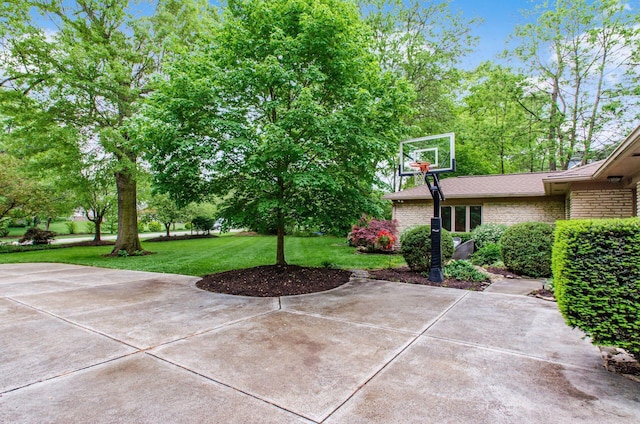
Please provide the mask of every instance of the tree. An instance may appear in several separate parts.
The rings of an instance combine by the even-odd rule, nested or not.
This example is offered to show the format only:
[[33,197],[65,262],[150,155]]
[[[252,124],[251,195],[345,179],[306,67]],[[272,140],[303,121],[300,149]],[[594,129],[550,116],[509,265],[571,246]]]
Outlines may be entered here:
[[[471,49],[476,42],[476,38],[471,35],[471,31],[478,19],[466,20],[451,11],[449,2],[424,2],[416,0],[405,1],[395,0],[361,0],[360,4],[361,12],[374,33],[374,51],[384,69],[408,80],[412,85],[416,94],[411,106],[414,112],[408,116],[405,123],[410,130],[410,135],[415,137],[452,131],[455,119],[455,102],[461,75],[457,67],[463,58]],[[397,176],[398,163],[397,148],[393,155],[388,157],[381,172],[388,177],[388,183],[394,191],[412,185],[411,178],[404,183]]]
[[537,82],[537,90],[546,94],[547,106],[544,115],[534,114],[536,119],[545,124],[550,169],[566,169],[576,154],[585,165],[592,157],[594,148],[621,138],[626,131],[629,123],[626,118],[636,118],[633,113],[625,113],[625,104],[632,104],[625,79],[637,77],[638,71],[630,60],[640,29],[638,25],[638,14],[631,11],[620,0],[599,0],[591,2],[584,0],[557,0],[553,2],[546,1],[529,14],[536,22],[516,27],[515,38],[519,43],[512,53],[527,66],[530,77]]
[[[203,1],[180,2],[174,0],[158,1],[156,16],[135,18],[129,15],[129,0],[80,0],[65,2],[53,0],[26,0],[18,2],[5,2],[0,8],[1,34],[4,47],[0,96],[4,97],[21,95],[37,103],[40,109],[52,117],[59,127],[75,130],[81,151],[94,150],[104,160],[114,163],[114,173],[117,192],[118,216],[118,236],[112,254],[124,249],[130,253],[141,250],[137,232],[136,187],[137,169],[140,147],[130,134],[129,121],[136,112],[140,102],[149,92],[148,82],[151,76],[160,69],[162,59],[172,53],[166,49],[177,46],[178,35],[187,45],[201,25],[193,21],[210,22],[211,10]],[[55,26],[55,30],[47,30],[39,26],[40,14]]]
[[5,152],[0,152],[0,223],[8,218],[10,213],[15,210],[25,206],[31,199],[33,189],[31,181],[26,178],[21,170],[19,161]]
[[201,199],[210,191],[222,198],[221,215],[234,225],[271,227],[277,230],[276,265],[286,265],[284,250],[285,224],[303,221],[323,225],[354,220],[368,209],[378,163],[394,152],[401,135],[403,114],[411,97],[411,91],[402,79],[382,71],[372,52],[370,31],[359,17],[357,8],[350,2],[335,0],[230,0],[225,10],[221,27],[211,43],[203,46],[195,53],[175,60],[146,111],[144,137],[152,141],[149,158],[155,175],[155,184],[182,204]]
[[104,163],[98,162],[92,167],[85,168],[80,174],[78,180],[78,187],[79,189],[77,197],[79,204],[83,209],[86,217],[89,221],[94,223],[94,241],[101,241],[101,237],[102,225],[107,215],[116,204],[117,200],[116,193],[116,188],[113,181],[112,174],[108,168],[104,169]]
[[167,237],[169,237],[171,225],[184,216],[184,212],[182,208],[179,208],[175,201],[174,201],[166,194],[157,194],[152,196],[150,204],[150,208],[155,209],[154,218],[163,223],[165,227]]
[[543,134],[540,124],[532,121],[531,110],[540,115],[540,104],[530,91],[530,85],[525,76],[513,72],[508,68],[486,62],[469,74],[464,97],[459,112],[457,133],[458,143],[457,154],[473,155],[472,164],[467,160],[461,162],[461,175],[472,173],[495,173],[530,172],[542,170],[543,164],[540,158],[541,154],[539,140]]

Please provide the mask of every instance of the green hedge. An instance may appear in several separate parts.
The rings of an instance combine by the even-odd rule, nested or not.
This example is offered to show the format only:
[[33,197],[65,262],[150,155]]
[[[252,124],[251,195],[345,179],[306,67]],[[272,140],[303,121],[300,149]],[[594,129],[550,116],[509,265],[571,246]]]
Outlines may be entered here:
[[561,221],[557,225],[553,250],[553,270],[555,295],[561,312],[570,326],[579,328],[592,338],[594,344],[616,346],[626,349],[640,361],[640,218],[625,219]]
[[[401,252],[404,258],[411,270],[421,272],[430,270],[431,262],[431,229],[429,225],[425,225],[408,229],[403,232],[400,239],[401,243]],[[452,234],[443,228],[441,234],[442,263],[443,267],[453,256],[454,251]]]
[[508,269],[517,274],[533,277],[549,277],[551,274],[551,259],[553,240],[553,227],[547,223],[535,222],[526,222],[513,225],[504,232],[500,241],[502,258],[505,265]]
[[491,243],[496,244],[500,244],[501,238],[508,228],[505,224],[491,223],[487,223],[479,226],[474,229],[471,234],[473,239],[475,240],[475,245],[476,249],[479,249],[486,245]]

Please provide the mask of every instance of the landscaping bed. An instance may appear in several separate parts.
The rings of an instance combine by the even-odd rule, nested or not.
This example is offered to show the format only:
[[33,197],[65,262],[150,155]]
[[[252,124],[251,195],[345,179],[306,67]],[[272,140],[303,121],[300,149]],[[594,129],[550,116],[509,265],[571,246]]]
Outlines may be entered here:
[[324,291],[335,288],[349,281],[351,275],[350,271],[339,269],[302,267],[294,265],[282,266],[270,265],[229,271],[207,275],[195,284],[198,288],[209,291],[228,294],[261,297],[274,297],[304,294]]
[[484,282],[463,281],[451,278],[446,279],[442,282],[435,282],[431,281],[420,273],[412,271],[407,267],[401,267],[397,268],[393,268],[370,271],[370,278],[381,280],[407,283],[440,287],[453,288],[476,291],[482,291],[490,285],[490,281]]

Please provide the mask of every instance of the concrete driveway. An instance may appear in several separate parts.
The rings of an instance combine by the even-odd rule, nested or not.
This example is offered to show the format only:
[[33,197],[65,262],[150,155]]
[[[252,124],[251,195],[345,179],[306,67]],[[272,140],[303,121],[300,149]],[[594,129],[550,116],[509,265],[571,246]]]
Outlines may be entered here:
[[193,287],[197,277],[102,269],[61,264],[0,265],[0,423],[30,422],[153,423],[276,423],[299,422],[352,423],[452,422],[495,423],[605,423],[640,422],[640,384],[603,370],[598,349],[564,324],[555,304],[513,293],[528,291],[523,282],[501,282],[482,293],[359,279],[325,293],[277,298],[249,298],[208,293]]

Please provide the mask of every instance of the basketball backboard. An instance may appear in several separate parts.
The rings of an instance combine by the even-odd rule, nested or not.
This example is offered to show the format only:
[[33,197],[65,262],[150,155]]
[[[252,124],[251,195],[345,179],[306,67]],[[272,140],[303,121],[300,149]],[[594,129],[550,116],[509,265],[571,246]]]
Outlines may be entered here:
[[418,162],[430,162],[430,172],[435,173],[451,172],[455,170],[455,137],[454,133],[443,134],[423,137],[407,140],[400,143],[399,171],[401,176],[412,176],[420,173],[418,169],[410,167],[410,164]]

